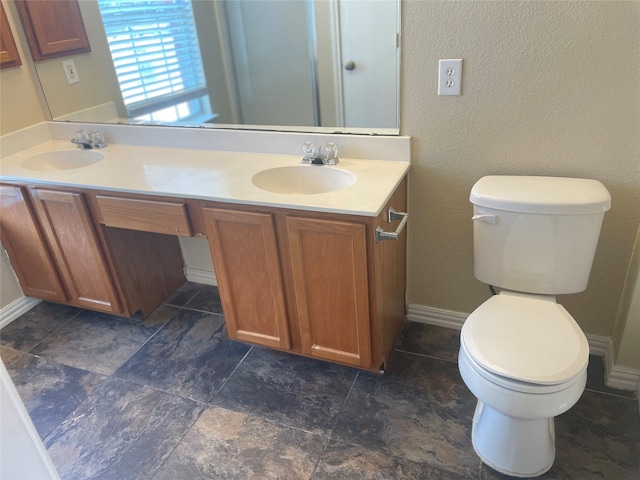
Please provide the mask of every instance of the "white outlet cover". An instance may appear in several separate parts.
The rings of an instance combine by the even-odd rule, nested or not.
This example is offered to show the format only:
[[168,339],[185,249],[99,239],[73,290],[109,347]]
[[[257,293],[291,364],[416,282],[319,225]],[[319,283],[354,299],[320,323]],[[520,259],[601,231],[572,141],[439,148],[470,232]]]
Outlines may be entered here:
[[452,95],[456,96],[461,95],[462,63],[462,59],[439,59],[438,95]]
[[80,81],[78,73],[73,59],[63,60],[62,63],[63,69],[68,83],[71,84],[76,83]]

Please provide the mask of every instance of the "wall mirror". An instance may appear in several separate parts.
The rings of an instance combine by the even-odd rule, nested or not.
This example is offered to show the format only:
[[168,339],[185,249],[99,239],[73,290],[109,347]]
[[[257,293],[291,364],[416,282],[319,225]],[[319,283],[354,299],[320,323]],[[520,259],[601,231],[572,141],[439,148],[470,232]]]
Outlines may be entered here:
[[[57,121],[261,129],[294,131],[393,134],[399,134],[399,64],[400,0],[80,0],[79,4],[92,52],[35,63],[36,69],[53,119]],[[62,61],[73,61],[77,78],[68,79]]]

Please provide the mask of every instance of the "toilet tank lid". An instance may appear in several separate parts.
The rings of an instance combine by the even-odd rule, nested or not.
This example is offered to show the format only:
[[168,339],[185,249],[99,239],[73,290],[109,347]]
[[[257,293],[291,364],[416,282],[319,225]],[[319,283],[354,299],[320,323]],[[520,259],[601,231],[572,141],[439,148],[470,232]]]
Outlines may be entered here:
[[611,199],[609,192],[599,181],[590,179],[535,176],[496,176],[484,176],[475,183],[471,191],[470,200],[474,205],[507,211],[540,214],[587,214],[602,213],[610,209]]

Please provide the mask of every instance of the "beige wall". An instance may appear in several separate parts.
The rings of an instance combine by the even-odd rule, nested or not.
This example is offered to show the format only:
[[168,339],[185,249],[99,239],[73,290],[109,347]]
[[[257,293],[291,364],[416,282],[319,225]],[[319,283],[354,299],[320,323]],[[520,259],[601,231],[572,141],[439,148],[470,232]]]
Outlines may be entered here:
[[[411,0],[403,2],[401,133],[413,136],[413,164],[410,176],[410,203],[408,299],[409,303],[468,313],[489,296],[487,288],[473,277],[471,208],[467,198],[472,184],[484,174],[532,174],[589,177],[601,180],[613,195],[613,208],[606,215],[588,291],[560,298],[587,333],[613,337],[621,357],[631,368],[640,368],[639,356],[626,354],[640,343],[638,320],[632,318],[633,307],[619,315],[621,305],[637,305],[637,287],[624,289],[640,215],[640,51],[640,2],[436,2]],[[2,71],[2,134],[45,119],[27,68]],[[438,58],[464,58],[463,93],[460,97],[437,97]]]
[[[413,136],[413,163],[410,176],[409,303],[468,313],[489,296],[487,288],[473,277],[471,207],[467,199],[475,180],[487,174],[523,174],[589,177],[602,181],[612,194],[613,209],[606,214],[589,286],[586,292],[559,298],[587,333],[611,337],[640,216],[640,2],[437,2],[405,1],[403,7],[401,134]],[[437,67],[439,58],[464,58],[462,95],[458,97],[437,97]]]
[[0,73],[0,135],[8,133],[50,119],[38,82],[33,65],[29,60],[30,55],[18,17],[14,2],[3,2],[22,61],[22,66],[4,70]]

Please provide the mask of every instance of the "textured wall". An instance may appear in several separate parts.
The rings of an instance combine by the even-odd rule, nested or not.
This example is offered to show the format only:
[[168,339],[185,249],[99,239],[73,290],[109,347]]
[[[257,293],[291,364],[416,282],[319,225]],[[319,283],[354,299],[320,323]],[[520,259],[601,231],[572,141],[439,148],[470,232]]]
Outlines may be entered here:
[[[473,278],[471,207],[467,199],[472,184],[486,174],[519,174],[588,177],[602,181],[612,194],[613,209],[606,214],[589,286],[585,293],[559,298],[587,333],[608,336],[612,334],[640,214],[640,2],[454,2],[404,1],[403,10],[401,133],[413,136],[413,163],[410,175],[410,206],[408,303],[468,313],[489,296],[487,287]],[[458,97],[437,97],[437,67],[439,58],[464,58],[462,95]]]

